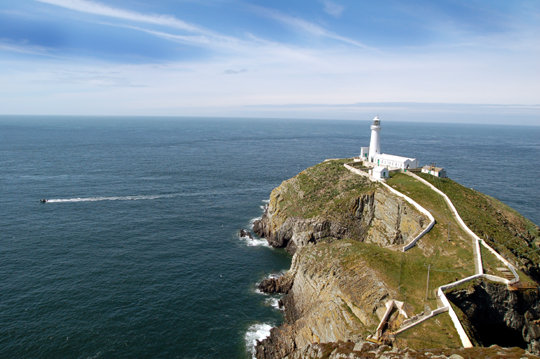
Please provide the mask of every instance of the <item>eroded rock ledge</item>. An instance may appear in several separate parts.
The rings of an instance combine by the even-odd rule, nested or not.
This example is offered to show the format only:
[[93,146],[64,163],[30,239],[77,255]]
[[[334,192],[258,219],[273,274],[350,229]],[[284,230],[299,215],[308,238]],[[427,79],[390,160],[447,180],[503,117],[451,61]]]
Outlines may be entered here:
[[350,243],[331,244],[321,243],[300,248],[294,256],[291,269],[281,277],[263,281],[258,288],[274,293],[285,293],[281,303],[284,307],[286,323],[271,330],[271,335],[257,346],[257,358],[282,358],[313,343],[335,342],[341,340],[361,340],[366,328],[375,328],[379,321],[375,313],[377,309],[382,307],[384,299],[394,295],[387,287],[377,272],[369,268],[359,259],[346,265],[334,256],[337,249],[346,255],[350,254],[348,248]]
[[255,221],[253,229],[256,234],[267,239],[270,245],[277,248],[285,248],[289,253],[294,254],[298,248],[325,238],[341,239],[346,238],[378,244],[383,247],[403,244],[417,235],[429,221],[425,216],[418,212],[402,199],[392,194],[382,187],[372,187],[377,185],[364,183],[367,193],[342,200],[339,208],[341,213],[325,212],[324,208],[333,207],[334,203],[320,203],[323,212],[312,218],[305,218],[301,216],[288,216],[287,204],[283,198],[294,198],[294,194],[289,193],[290,187],[295,187],[287,181],[272,192],[269,206],[266,207],[265,212],[260,220]]
[[482,281],[471,283],[467,288],[454,290],[446,294],[447,298],[459,308],[467,319],[469,328],[469,334],[480,346],[489,346],[495,343],[511,347],[520,347],[538,355],[540,351],[540,299],[537,290],[515,291],[509,291],[504,284]]

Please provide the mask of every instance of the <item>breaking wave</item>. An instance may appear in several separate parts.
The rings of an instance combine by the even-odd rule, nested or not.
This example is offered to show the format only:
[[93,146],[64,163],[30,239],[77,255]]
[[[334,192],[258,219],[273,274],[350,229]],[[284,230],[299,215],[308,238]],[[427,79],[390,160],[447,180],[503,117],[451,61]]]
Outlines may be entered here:
[[265,304],[274,308],[278,310],[282,310],[279,307],[279,301],[281,298],[281,296],[274,296],[269,298],[268,298],[265,300]]
[[240,239],[245,242],[247,246],[262,246],[271,248],[266,239],[260,238],[256,236],[253,236],[253,238],[249,238],[248,236],[244,236],[240,237]]
[[257,343],[257,340],[262,340],[266,338],[270,335],[270,331],[272,328],[272,326],[268,324],[255,324],[250,326],[245,336],[245,340],[247,349],[250,354],[251,354],[252,358],[255,358],[255,347]]

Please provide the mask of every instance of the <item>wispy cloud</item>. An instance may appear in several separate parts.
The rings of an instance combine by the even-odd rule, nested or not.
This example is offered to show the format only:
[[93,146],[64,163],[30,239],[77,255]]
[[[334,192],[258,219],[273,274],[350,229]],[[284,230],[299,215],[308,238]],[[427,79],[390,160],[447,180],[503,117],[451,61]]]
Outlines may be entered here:
[[229,69],[224,71],[224,74],[238,74],[247,72],[247,69],[235,70]]
[[327,0],[323,0],[322,2],[324,5],[324,11],[330,15],[335,17],[337,18],[340,16],[344,9],[344,7],[331,1]]
[[333,39],[359,47],[365,48],[369,48],[368,46],[358,41],[337,34],[324,28],[321,26],[303,19],[285,14],[276,10],[260,7],[254,7],[255,11],[262,15],[281,22],[311,35]]
[[163,26],[172,29],[179,29],[188,32],[188,34],[176,34],[164,31],[160,31],[140,26],[132,25],[128,23],[108,23],[97,20],[95,22],[107,25],[128,28],[146,33],[163,39],[195,46],[215,46],[224,47],[241,44],[241,40],[230,36],[224,35],[196,25],[190,24],[173,16],[156,14],[144,14],[137,12],[109,6],[94,1],[82,0],[34,0],[36,1],[53,5],[84,13],[114,18],[142,24]]
[[47,56],[56,57],[49,52],[46,48],[39,46],[32,45],[25,41],[16,43],[8,39],[0,39],[0,51],[10,52],[31,55]]
[[196,33],[206,33],[210,34],[211,32],[207,30],[188,23],[169,15],[165,15],[153,14],[149,15],[122,9],[108,6],[97,2],[85,0],[34,0],[36,1],[61,7],[80,12],[127,20],[152,24],[172,27]]

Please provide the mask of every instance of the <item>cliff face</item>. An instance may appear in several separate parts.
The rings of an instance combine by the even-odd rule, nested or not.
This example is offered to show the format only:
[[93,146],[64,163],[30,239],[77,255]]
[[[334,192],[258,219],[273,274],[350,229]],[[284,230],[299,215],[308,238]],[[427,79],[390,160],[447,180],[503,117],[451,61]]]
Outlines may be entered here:
[[[448,221],[453,220],[448,208],[421,184],[396,178],[408,195],[428,203],[437,220],[446,226],[436,226],[420,242],[417,248],[405,253],[393,250],[412,239],[428,224],[428,220],[407,203],[383,187],[345,169],[342,161],[329,161],[307,169],[272,191],[269,203],[261,220],[254,222],[254,231],[275,247],[284,248],[294,256],[291,268],[282,278],[264,280],[259,287],[263,292],[285,294],[281,302],[285,312],[285,324],[271,330],[271,335],[256,346],[256,358],[276,358],[347,357],[385,357],[383,346],[373,350],[362,347],[364,337],[375,332],[388,299],[395,299],[405,302],[403,309],[409,317],[421,315],[438,305],[430,290],[473,274],[472,243],[460,235],[450,236]],[[540,309],[536,292],[524,295],[488,285],[465,293],[455,292],[453,299],[472,323],[471,327],[481,333],[500,332],[502,336],[494,340],[478,335],[477,342],[487,345],[500,344],[521,347],[521,358],[524,348],[539,353],[540,330],[536,323],[540,323]],[[442,348],[459,348],[461,344],[449,318],[442,315],[394,338],[418,349],[433,348],[433,343]],[[389,318],[388,331],[394,331],[403,321],[402,314],[395,312]],[[474,198],[465,197],[461,204],[465,209],[475,207]],[[393,357],[412,357],[413,352],[392,350]],[[475,357],[490,356],[490,348],[475,353]],[[471,221],[480,214],[469,209]],[[481,325],[483,318],[490,318],[487,327]],[[495,233],[505,226],[489,229]],[[496,312],[488,311],[494,303]],[[516,341],[505,342],[510,336]],[[502,213],[511,213],[501,207]],[[418,357],[426,357],[417,351]]]
[[417,235],[427,223],[428,219],[402,200],[383,187],[351,173],[340,163],[325,162],[307,170],[272,191],[269,204],[261,220],[255,222],[254,231],[259,235],[266,238],[272,246],[286,249],[294,255],[291,270],[281,278],[261,283],[261,290],[269,292],[280,292],[288,294],[281,300],[285,307],[286,324],[271,330],[271,336],[257,346],[257,358],[282,358],[312,343],[335,342],[341,340],[357,340],[375,329],[380,321],[376,313],[388,298],[395,297],[394,291],[386,286],[384,278],[375,270],[369,267],[360,256],[351,249],[355,241],[374,243],[382,247],[387,247],[402,244]]
[[[383,300],[394,295],[377,272],[371,269],[359,258],[354,256],[350,242],[335,242],[301,247],[294,256],[291,268],[284,277],[277,280],[279,289],[287,294],[282,301],[285,306],[286,324],[272,329],[270,337],[262,342],[257,348],[257,358],[282,358],[312,343],[335,342],[339,340],[357,340],[362,338],[368,328],[372,330],[377,326],[379,320],[375,313],[377,309],[383,307]],[[272,286],[268,282],[265,286]]]
[[459,308],[467,318],[470,324],[474,338],[481,346],[488,346],[495,344],[512,347],[520,347],[536,354],[540,354],[540,305],[538,292],[534,290],[528,290],[523,292],[513,291],[508,291],[505,285],[483,281],[469,285],[466,289],[456,290],[447,294],[447,298]]
[[[290,180],[284,182],[271,192],[270,201],[262,218],[254,223],[254,232],[267,239],[270,245],[280,248],[285,248],[292,254],[299,248],[311,242],[315,243],[324,238],[348,238],[377,244],[384,247],[403,244],[417,235],[428,222],[427,218],[413,208],[406,202],[391,193],[383,187],[357,175],[352,174],[342,166],[342,163],[326,162],[307,170]],[[332,180],[326,179],[332,176],[336,177]]]

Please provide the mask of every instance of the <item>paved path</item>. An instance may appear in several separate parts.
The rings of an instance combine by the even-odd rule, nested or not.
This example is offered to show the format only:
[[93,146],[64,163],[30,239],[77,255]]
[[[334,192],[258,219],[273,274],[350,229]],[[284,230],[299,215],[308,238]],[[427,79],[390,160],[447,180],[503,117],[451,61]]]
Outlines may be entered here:
[[[439,287],[437,291],[437,295],[443,306],[436,309],[429,314],[423,316],[414,321],[409,321],[401,328],[392,334],[398,334],[415,326],[441,313],[448,311],[461,340],[463,347],[468,348],[473,346],[462,325],[457,315],[450,304],[444,293],[445,290],[458,286],[469,281],[481,278],[505,284],[510,284],[519,281],[519,277],[512,264],[504,258],[490,246],[479,238],[464,222],[457,211],[455,207],[447,195],[427,181],[413,173],[409,172],[402,172],[421,182],[429,187],[444,198],[449,207],[452,214],[462,229],[473,238],[473,252],[475,267],[475,275]],[[512,272],[514,279],[510,280],[501,277],[484,274],[483,269],[480,245],[482,245],[491,252]],[[383,181],[379,181],[387,188],[399,196],[405,199],[416,207],[423,213],[427,212],[431,221],[430,226],[403,248],[403,251],[413,247],[418,240],[433,227],[435,221],[433,216],[425,209],[407,196],[389,186]],[[378,181],[368,174],[345,164],[345,167],[354,173],[369,177],[373,181]]]

